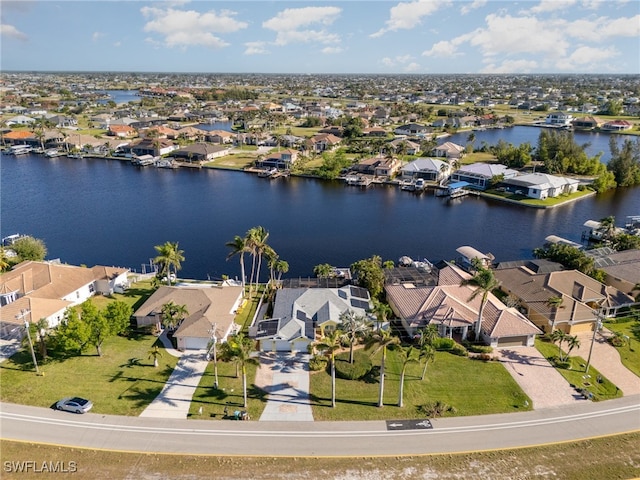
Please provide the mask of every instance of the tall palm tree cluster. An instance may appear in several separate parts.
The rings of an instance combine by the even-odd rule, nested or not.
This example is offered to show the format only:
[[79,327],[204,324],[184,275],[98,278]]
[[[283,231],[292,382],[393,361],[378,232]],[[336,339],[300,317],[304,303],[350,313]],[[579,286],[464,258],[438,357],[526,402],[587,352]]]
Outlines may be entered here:
[[154,262],[159,266],[158,274],[158,278],[162,279],[166,277],[167,285],[171,286],[172,276],[177,277],[177,273],[181,266],[181,262],[185,260],[184,251],[180,250],[179,247],[178,242],[170,242],[168,241],[161,245],[157,245],[154,247],[157,253]]
[[267,242],[270,233],[262,226],[250,228],[243,237],[236,235],[232,241],[225,243],[231,250],[226,258],[229,259],[237,255],[240,262],[242,287],[246,289],[246,277],[245,254],[251,255],[251,269],[249,279],[249,289],[248,293],[250,297],[255,286],[257,291],[257,286],[260,282],[260,273],[262,269],[263,259],[266,259],[269,270],[269,280],[268,285],[275,286],[280,280],[283,274],[289,270],[289,265],[287,261],[282,260],[272,247]]
[[[370,352],[371,357],[381,351],[378,407],[383,407],[385,371],[388,350],[395,350],[402,364],[398,401],[398,406],[403,407],[404,380],[407,367],[410,363],[424,362],[424,368],[420,380],[424,380],[428,364],[435,360],[435,351],[432,345],[433,340],[438,337],[437,327],[429,326],[421,331],[420,341],[417,347],[413,345],[403,346],[399,337],[395,336],[390,329],[379,329],[380,318],[376,322],[379,327],[374,329],[372,324],[362,315],[358,315],[351,311],[345,311],[340,317],[340,324],[338,328],[328,333],[313,343],[312,348],[328,358],[330,368],[332,391],[331,401],[332,407],[336,408],[336,353],[346,345],[349,349],[349,362],[354,363],[353,349],[360,341],[364,342],[365,350]],[[377,315],[386,315],[386,309],[377,308]]]

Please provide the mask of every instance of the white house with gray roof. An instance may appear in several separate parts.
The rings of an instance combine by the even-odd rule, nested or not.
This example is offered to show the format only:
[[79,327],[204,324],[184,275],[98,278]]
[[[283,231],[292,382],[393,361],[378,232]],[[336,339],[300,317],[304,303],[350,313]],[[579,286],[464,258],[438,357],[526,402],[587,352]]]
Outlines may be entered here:
[[325,332],[335,329],[341,322],[340,318],[343,313],[351,311],[357,315],[365,316],[372,308],[372,302],[368,291],[362,288],[348,285],[340,288],[284,288],[277,291],[274,305],[272,318],[257,321],[254,326],[250,328],[249,336],[258,340],[260,351],[301,351],[306,352],[309,344],[315,340],[316,329]]
[[431,181],[439,181],[448,176],[451,170],[450,164],[444,161],[432,158],[417,158],[400,169],[402,180],[408,180],[420,178]]
[[562,194],[569,194],[577,191],[580,181],[576,179],[542,173],[533,173],[529,174],[521,175],[511,178],[505,179],[503,183],[508,190],[525,195],[531,198],[541,199],[545,199],[549,197],[556,197]]

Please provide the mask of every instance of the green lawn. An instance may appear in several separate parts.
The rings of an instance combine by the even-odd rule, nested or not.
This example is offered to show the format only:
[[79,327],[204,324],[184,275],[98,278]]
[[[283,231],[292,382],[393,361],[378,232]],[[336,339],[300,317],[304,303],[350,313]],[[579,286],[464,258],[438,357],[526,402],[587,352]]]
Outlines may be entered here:
[[584,189],[586,190],[577,191],[571,194],[564,194],[557,197],[549,198],[542,200],[530,198],[524,195],[520,195],[507,192],[502,192],[495,190],[488,190],[482,193],[483,196],[489,197],[493,197],[497,199],[505,199],[517,202],[525,206],[548,207],[554,206],[570,200],[574,200],[583,197],[595,194],[592,190]]
[[617,319],[616,323],[605,322],[605,327],[614,332],[620,332],[624,335],[628,335],[629,339],[628,344],[620,347],[616,347],[620,355],[622,363],[635,374],[640,377],[640,321],[630,319]]
[[247,151],[248,152],[236,153],[231,155],[227,155],[213,160],[204,164],[205,167],[216,168],[222,168],[240,170],[252,165],[257,156],[255,152]]
[[[600,374],[594,367],[590,365],[588,375],[585,372],[586,364],[586,360],[578,356],[570,356],[570,368],[556,368],[557,371],[566,379],[568,383],[579,388],[584,388],[594,395],[593,401],[607,400],[614,398],[620,397],[624,394],[614,384]],[[541,352],[543,356],[553,364],[552,359],[558,355],[558,346],[542,339],[536,338],[535,343],[536,348]],[[597,378],[601,378],[601,382],[596,381]]]
[[[234,410],[242,410],[243,401],[242,376],[235,378],[235,364],[218,361],[218,389],[214,388],[215,379],[213,362],[209,363],[191,402],[189,417],[199,419],[223,419],[225,405],[228,405],[229,415],[233,415]],[[258,420],[266,404],[266,392],[254,386],[257,365],[247,365],[247,384],[248,406],[247,410],[252,420]],[[198,412],[202,406],[202,415]]]
[[456,408],[459,416],[522,411],[532,409],[530,400],[500,363],[478,361],[444,352],[436,352],[436,360],[428,366],[426,379],[421,382],[422,364],[409,364],[405,378],[404,397],[404,408],[397,408],[401,363],[394,352],[389,352],[386,368],[384,402],[385,408],[377,408],[379,384],[378,364],[380,359],[375,356],[373,373],[361,380],[350,381],[336,378],[336,408],[331,408],[331,377],[326,371],[312,372],[310,384],[314,420],[372,420],[414,418],[420,416],[416,408],[429,402],[441,401]]
[[69,357],[55,356],[46,363],[39,365],[44,376],[38,376],[34,373],[30,353],[26,350],[18,352],[10,359],[0,364],[2,387],[0,394],[2,401],[21,404],[48,407],[64,396],[85,396],[94,402],[93,412],[97,413],[123,415],[139,415],[142,411],[159,393],[175,367],[177,359],[163,351],[163,356],[159,359],[160,367],[155,369],[147,354],[158,339],[153,336],[140,335],[128,338],[122,337],[112,337],[103,344],[103,357],[98,357],[92,347],[82,355]]
[[105,296],[97,295],[91,298],[92,302],[101,310],[105,308],[107,304],[114,300],[122,301],[132,306],[134,312],[148,299],[155,290],[152,286],[150,280],[140,281],[141,282],[132,283],[130,288],[123,294],[119,294],[115,293],[110,296]]

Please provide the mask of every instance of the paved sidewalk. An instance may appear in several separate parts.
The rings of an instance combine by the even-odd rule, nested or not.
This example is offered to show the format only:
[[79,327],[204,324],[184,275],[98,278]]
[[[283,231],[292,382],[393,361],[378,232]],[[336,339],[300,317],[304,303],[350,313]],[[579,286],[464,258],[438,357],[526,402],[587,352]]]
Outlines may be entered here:
[[573,389],[560,373],[549,363],[535,347],[519,347],[515,348],[502,348],[496,350],[502,363],[522,389],[531,399],[535,410],[552,407],[582,403],[587,401]]
[[191,402],[194,393],[207,366],[206,351],[199,351],[184,353],[183,352],[173,372],[161,392],[141,414],[140,417],[149,417],[186,419],[188,415]]
[[308,367],[309,355],[300,353],[296,354],[290,353],[263,353],[260,357],[260,366],[256,379],[256,385],[269,393],[266,406],[259,420],[264,421],[313,421],[313,417],[309,397],[309,372]]
[[[613,334],[604,327],[600,332],[596,333],[596,335],[591,356],[591,365],[621,390],[625,396],[640,394],[640,378],[625,367],[622,363],[618,352],[615,347],[611,346],[606,339]],[[572,355],[580,356],[587,362],[593,337],[593,332],[583,333],[577,335],[581,343],[580,347],[573,350]],[[638,348],[636,341],[633,348]]]

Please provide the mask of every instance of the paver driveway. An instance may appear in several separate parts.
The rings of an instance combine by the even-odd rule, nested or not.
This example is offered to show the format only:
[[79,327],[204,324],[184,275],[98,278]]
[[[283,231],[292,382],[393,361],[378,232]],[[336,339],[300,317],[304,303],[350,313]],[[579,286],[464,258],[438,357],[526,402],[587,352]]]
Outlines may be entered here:
[[495,350],[505,367],[522,389],[532,400],[534,409],[554,407],[573,404],[587,401],[572,388],[569,384],[543,356],[535,347],[517,347],[513,348],[503,348]]

